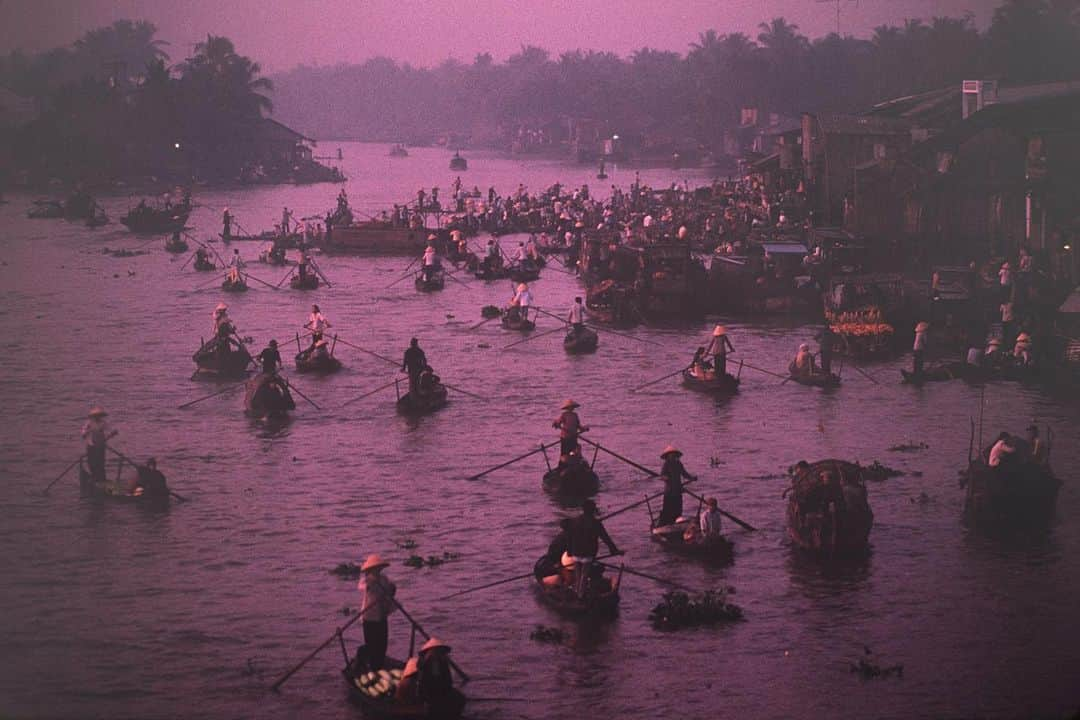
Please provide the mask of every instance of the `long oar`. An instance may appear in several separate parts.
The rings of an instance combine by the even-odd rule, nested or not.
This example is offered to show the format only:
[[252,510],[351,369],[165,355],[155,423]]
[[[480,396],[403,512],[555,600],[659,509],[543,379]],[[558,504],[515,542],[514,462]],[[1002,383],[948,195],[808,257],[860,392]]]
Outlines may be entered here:
[[309,258],[309,263],[313,269],[319,276],[324,282],[328,288],[333,287],[331,283],[323,273],[314,261]]
[[[111,446],[107,446],[108,450],[116,455],[136,468],[140,467],[140,464],[136,462]],[[183,502],[188,502],[187,498],[170,489],[168,493]]]
[[250,280],[254,280],[272,289],[279,289],[271,284],[266,282],[255,276],[249,273],[244,273],[244,277]]
[[852,367],[859,373],[868,379],[875,384],[881,384],[873,376],[863,370],[856,364],[852,363]]
[[[620,509],[609,513],[601,517],[600,520],[603,521],[627,511],[636,508],[653,500],[660,498],[666,491],[662,490],[654,494]],[[693,478],[683,483],[682,486],[684,488],[691,483],[696,481],[698,478]]]
[[452,389],[459,393],[478,399],[486,401],[488,399],[455,386],[448,383],[442,382],[441,384],[448,388]]
[[390,284],[386,286],[386,290],[390,288],[409,277],[413,274],[410,269],[416,261],[415,259],[407,268],[405,274]]
[[339,338],[338,341],[345,345],[353,348],[382,360],[398,368],[401,364],[389,358]]
[[[392,597],[390,599],[402,614],[412,625],[427,641],[432,638],[417,621],[408,613],[396,598]],[[470,678],[453,660],[447,657],[448,664],[458,673],[464,683],[469,682]]]
[[61,479],[83,459],[85,455],[81,455],[74,461],[58,476],[43,490],[42,494],[47,495],[53,486]]
[[362,617],[361,613],[357,613],[344,625],[336,630],[333,635],[308,655],[299,663],[287,672],[272,685],[271,689],[276,692],[280,686],[318,654],[340,636],[342,632],[352,625]]
[[[440,601],[451,599],[463,595],[520,580],[533,577],[534,573],[530,572],[500,580],[453,593],[438,599]],[[597,558],[598,561],[611,557],[611,555],[605,555]]]
[[209,280],[196,286],[196,290],[209,286],[211,283],[223,281],[227,276],[223,275],[218,277],[212,278]]
[[471,290],[471,285],[463,280],[457,278],[451,273],[445,273],[443,274],[458,283],[466,287]]
[[239,382],[224,389],[211,394],[178,406],[178,409],[184,409],[200,402],[226,393],[236,389],[248,381],[244,380]]
[[280,288],[293,274],[296,268],[290,268],[287,273],[282,279],[275,287]]
[[375,389],[353,398],[343,403],[342,407],[356,401],[370,396],[399,382],[401,378],[395,378],[394,380]]
[[683,372],[690,368],[687,366],[649,382],[646,383],[631,389],[630,392],[635,392],[646,387],[656,384],[664,380],[672,377]]
[[586,323],[586,326],[598,332],[604,332],[629,339],[644,343],[660,346],[661,344],[657,342],[625,333],[619,332],[606,327],[601,327]]
[[790,375],[784,375],[780,374],[743,362],[742,364],[746,367],[780,379],[786,380],[790,379]]
[[501,349],[505,350],[537,338],[552,334],[558,332],[565,332],[565,327],[558,327],[553,329],[541,332],[542,333],[533,334],[523,339],[516,341],[505,346]]
[[537,448],[513,459],[490,468],[480,473],[474,475],[467,478],[469,480],[476,480],[492,472],[506,467],[534,454],[541,452],[546,449],[558,445],[558,441],[546,444],[542,444]]
[[624,566],[620,567],[605,563],[598,563],[601,565],[613,571],[617,570],[623,572],[638,576],[656,582],[660,584],[677,588],[689,592],[696,592],[695,590],[681,584],[663,578],[638,571],[632,569]]
[[598,443],[579,435],[579,439],[616,458],[654,477],[660,477],[659,473],[649,468],[639,464],[619,454],[604,447]]
[[[726,511],[722,509],[717,508],[720,513],[745,529],[751,531],[756,531],[757,529],[749,524]],[[687,494],[703,503],[707,502],[704,497],[691,491],[687,490]]]
[[285,383],[286,387],[294,391],[318,410],[321,410],[320,406],[308,397],[286,378],[284,376],[280,376]]
[[181,266],[178,271],[183,271],[186,266],[196,257],[196,253],[194,251],[185,262]]

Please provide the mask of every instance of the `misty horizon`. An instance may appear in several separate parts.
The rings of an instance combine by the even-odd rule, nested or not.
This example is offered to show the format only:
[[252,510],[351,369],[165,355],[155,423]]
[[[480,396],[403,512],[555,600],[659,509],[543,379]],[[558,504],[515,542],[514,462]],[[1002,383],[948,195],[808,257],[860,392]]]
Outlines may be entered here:
[[[577,50],[614,53],[623,59],[644,48],[685,54],[702,32],[712,29],[721,34],[741,32],[756,39],[759,24],[781,16],[813,40],[836,32],[836,3],[826,0],[774,0],[767,2],[732,0],[717,4],[694,0],[668,5],[597,1],[584,3],[554,2],[538,7],[525,4],[481,0],[465,10],[413,1],[368,3],[362,6],[323,0],[304,4],[302,13],[285,0],[230,3],[225,7],[200,0],[177,7],[139,0],[91,0],[75,4],[51,1],[35,3],[0,1],[0,54],[16,51],[34,53],[70,45],[86,31],[124,18],[154,22],[172,63],[179,62],[209,34],[231,37],[240,51],[258,59],[266,74],[283,73],[300,66],[319,67],[359,64],[380,56],[419,68],[435,67],[450,60],[470,64],[477,54],[489,53],[499,63],[532,44],[556,55]],[[907,20],[971,16],[976,29],[987,29],[996,3],[973,0],[906,0],[887,2],[840,0],[840,35],[866,38],[880,25],[902,25]]]

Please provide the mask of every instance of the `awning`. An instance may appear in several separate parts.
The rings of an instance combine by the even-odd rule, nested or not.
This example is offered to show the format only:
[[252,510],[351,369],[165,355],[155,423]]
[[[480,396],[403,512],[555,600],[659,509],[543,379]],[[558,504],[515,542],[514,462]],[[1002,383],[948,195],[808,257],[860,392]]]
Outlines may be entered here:
[[1078,287],[1070,294],[1059,308],[1058,311],[1063,314],[1071,314],[1080,313],[1080,287]]
[[809,252],[806,247],[800,243],[771,243],[767,242],[762,244],[763,249],[770,255],[791,254],[805,255]]

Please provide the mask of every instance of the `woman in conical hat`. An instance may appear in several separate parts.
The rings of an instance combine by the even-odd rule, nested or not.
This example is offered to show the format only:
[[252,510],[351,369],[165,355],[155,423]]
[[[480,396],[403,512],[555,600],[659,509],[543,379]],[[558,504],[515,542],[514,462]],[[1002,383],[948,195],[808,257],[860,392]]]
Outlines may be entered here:
[[713,331],[711,340],[707,350],[707,354],[711,354],[714,359],[713,366],[718,377],[723,377],[726,373],[727,354],[735,350],[727,336],[726,329],[723,325],[716,325]]
[[682,494],[682,478],[695,479],[686,470],[681,462],[682,452],[671,443],[662,450],[661,457],[664,461],[660,475],[665,485],[662,508],[657,521],[657,527],[673,524],[682,514],[683,509]]
[[390,565],[377,554],[370,554],[361,566],[362,575],[358,584],[362,599],[359,613],[362,618],[364,638],[369,664],[372,670],[380,670],[384,664],[388,642],[388,616],[397,606],[394,598],[396,587],[381,571]]

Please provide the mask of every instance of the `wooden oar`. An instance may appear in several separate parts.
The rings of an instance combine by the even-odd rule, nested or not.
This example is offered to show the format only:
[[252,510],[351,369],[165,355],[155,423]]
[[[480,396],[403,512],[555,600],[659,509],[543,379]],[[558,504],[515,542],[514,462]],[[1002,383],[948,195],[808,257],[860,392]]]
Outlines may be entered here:
[[653,385],[683,372],[690,368],[687,366],[666,375],[644,384],[631,389],[630,392],[635,392],[646,387]]
[[[417,621],[408,613],[397,599],[391,596],[391,600],[401,613],[426,640],[430,640],[432,638]],[[463,683],[469,682],[470,678],[453,660],[447,657],[448,663],[458,674],[461,678]]]
[[339,342],[343,344],[373,356],[386,362],[396,367],[400,367],[401,364],[387,357],[374,352],[339,338]]
[[641,577],[656,582],[660,584],[669,586],[689,592],[697,592],[693,589],[678,583],[662,578],[638,571],[632,569],[624,566],[616,566],[606,563],[597,563],[613,571],[620,571]]
[[482,472],[467,478],[469,480],[476,480],[496,470],[501,469],[537,453],[541,452],[547,448],[557,446],[559,442],[554,442],[546,444],[541,444],[538,448],[513,459],[488,469]]
[[471,289],[471,285],[464,281],[457,278],[451,273],[444,272],[444,275],[464,286]]
[[299,395],[317,409],[321,411],[321,408],[294,385],[284,376],[280,376],[287,388],[295,391]]
[[485,319],[475,325],[468,328],[468,330],[474,330],[491,321],[499,319],[503,316],[501,314],[487,319]]
[[659,473],[649,468],[632,461],[627,458],[604,447],[598,443],[579,435],[579,439],[616,458],[654,477],[660,477]]
[[748,363],[743,362],[742,364],[746,367],[780,379],[784,379],[785,380],[790,379],[790,375],[787,376],[757,367]]
[[[726,511],[717,507],[717,509],[720,513],[745,529],[749,531],[756,531],[757,529],[749,524]],[[687,494],[703,503],[707,502],[704,497],[691,491],[687,490]]]
[[586,323],[586,326],[597,332],[603,332],[649,344],[660,346],[661,344],[651,340],[624,333],[619,332],[606,327],[602,327]]
[[455,391],[462,394],[478,399],[486,401],[488,399],[483,397],[464,390],[460,388],[445,382],[441,382],[442,385]]
[[210,285],[211,283],[223,281],[228,275],[223,275],[216,278],[212,278],[209,280],[196,286],[195,290],[201,289]]
[[881,384],[873,376],[863,370],[857,365],[854,363],[852,363],[852,367],[858,372],[865,377],[875,384]]
[[308,655],[299,663],[287,672],[281,677],[271,686],[271,690],[277,692],[278,688],[319,653],[340,636],[342,632],[352,625],[362,617],[361,613],[356,613],[346,624],[341,627],[336,629],[335,633]]
[[194,251],[189,257],[182,265],[179,269],[178,271],[183,271],[184,268],[196,257],[196,253]]
[[81,455],[74,461],[58,476],[43,490],[42,494],[47,495],[53,486],[61,479],[72,469],[79,463],[80,463],[85,456]]
[[409,270],[416,261],[414,260],[409,266],[406,271],[406,274],[396,280],[390,284],[386,286],[386,289],[389,289],[403,280],[413,275],[413,273]]
[[[644,499],[631,504],[625,507],[607,514],[601,517],[600,520],[603,521],[629,510],[636,508],[653,500],[660,498],[666,491],[660,491],[650,496],[648,496]],[[684,488],[691,483],[697,481],[697,478],[693,478],[683,483],[682,486]]]
[[295,268],[290,268],[287,273],[282,279],[275,287],[279,288],[293,275]]
[[501,349],[505,350],[534,339],[558,332],[564,332],[566,331],[564,327],[560,327],[542,332],[541,333],[533,334],[523,339],[516,341],[505,346]]
[[244,273],[244,277],[249,280],[254,280],[272,289],[279,289],[271,284],[266,282],[255,276],[250,273]]
[[236,389],[241,385],[248,381],[245,380],[228,387],[224,389],[198,399],[178,406],[178,409],[184,409],[200,402],[223,394]]
[[394,380],[388,383],[345,402],[342,406],[343,407],[356,401],[367,397],[374,394],[395,384],[400,381],[400,378],[395,378]]
[[309,263],[313,269],[319,276],[324,282],[329,289],[333,286],[314,261],[309,257]]
[[[438,599],[440,601],[449,599],[481,590],[486,589],[511,582],[527,578],[533,577],[534,572],[529,572],[523,574],[500,580],[464,590],[456,592]],[[609,554],[596,558],[597,561],[613,557]]]

